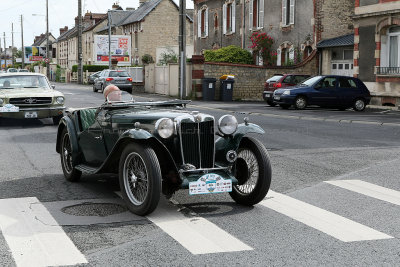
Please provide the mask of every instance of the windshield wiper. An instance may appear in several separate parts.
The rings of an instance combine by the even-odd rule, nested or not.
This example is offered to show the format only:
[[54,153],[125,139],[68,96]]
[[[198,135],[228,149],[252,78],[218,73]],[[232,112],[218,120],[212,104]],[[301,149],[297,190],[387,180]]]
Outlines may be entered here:
[[1,87],[1,89],[14,89],[14,87]]
[[22,88],[39,88],[39,86],[25,86]]

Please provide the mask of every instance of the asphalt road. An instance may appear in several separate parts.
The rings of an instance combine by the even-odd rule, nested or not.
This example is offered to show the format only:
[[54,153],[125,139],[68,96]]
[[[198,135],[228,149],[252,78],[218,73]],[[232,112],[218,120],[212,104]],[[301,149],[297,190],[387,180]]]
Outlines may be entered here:
[[[146,218],[134,216],[127,211],[116,193],[120,189],[116,178],[103,175],[86,176],[78,183],[67,183],[62,174],[59,157],[55,150],[56,128],[49,119],[24,121],[5,120],[0,128],[0,225],[2,232],[0,236],[0,261],[2,266],[14,266],[22,261],[24,250],[18,250],[18,236],[5,222],[17,224],[18,215],[30,212],[37,223],[53,227],[59,226],[87,262],[80,265],[89,266],[226,266],[230,265],[247,266],[284,266],[347,265],[360,266],[371,265],[396,266],[400,261],[400,111],[370,110],[360,113],[349,110],[343,111],[311,108],[303,111],[274,109],[261,102],[238,102],[230,103],[194,101],[188,108],[212,114],[217,118],[227,113],[235,114],[240,121],[246,116],[266,130],[266,135],[256,135],[269,150],[273,173],[271,191],[264,202],[250,208],[236,205],[227,194],[189,196],[187,190],[178,191],[169,202],[164,199],[154,214]],[[98,106],[104,101],[101,93],[93,93],[90,86],[56,84],[56,88],[66,94],[68,107]],[[231,250],[213,250],[214,243],[210,243],[208,253],[197,253],[193,247],[202,248],[202,241],[196,238],[199,232],[218,243],[233,246]],[[27,201],[29,208],[25,211],[19,203],[16,209],[6,209],[6,202]],[[137,101],[166,99],[158,95],[135,94]],[[55,221],[49,224],[45,212],[36,211],[43,206]],[[170,227],[164,219],[172,214],[176,217]],[[46,257],[37,253],[30,259],[33,267],[36,258]],[[355,181],[352,188],[342,181]],[[50,245],[40,251],[45,254],[51,249]],[[79,256],[71,256],[79,266]]]

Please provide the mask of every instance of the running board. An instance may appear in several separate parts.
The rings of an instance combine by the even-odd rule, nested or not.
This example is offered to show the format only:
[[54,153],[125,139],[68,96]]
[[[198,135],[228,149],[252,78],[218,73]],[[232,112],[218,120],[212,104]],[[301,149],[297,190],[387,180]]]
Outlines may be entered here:
[[82,164],[75,166],[75,168],[85,174],[93,174],[97,173],[98,169],[98,168],[91,167],[83,164]]

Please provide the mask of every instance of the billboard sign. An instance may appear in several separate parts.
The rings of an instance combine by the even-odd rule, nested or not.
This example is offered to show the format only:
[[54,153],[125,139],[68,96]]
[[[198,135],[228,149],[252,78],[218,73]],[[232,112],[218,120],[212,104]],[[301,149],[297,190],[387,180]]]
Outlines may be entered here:
[[[111,55],[112,59],[118,59],[118,65],[131,65],[131,41],[129,36],[121,35],[111,35]],[[95,35],[94,44],[94,60],[95,64],[104,65],[108,65],[109,59],[109,48],[108,35]]]
[[25,59],[25,63],[29,64],[32,63],[39,61],[43,61],[46,57],[46,47],[29,46],[25,46],[24,48],[25,52],[24,53]]

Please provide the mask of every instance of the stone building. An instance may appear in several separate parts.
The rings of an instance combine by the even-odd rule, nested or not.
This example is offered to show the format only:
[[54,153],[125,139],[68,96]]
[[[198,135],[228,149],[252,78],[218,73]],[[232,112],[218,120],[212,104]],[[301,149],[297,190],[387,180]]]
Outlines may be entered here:
[[367,86],[373,95],[372,103],[380,105],[400,105],[400,10],[400,1],[396,0],[355,0],[354,31],[354,75],[362,80]]

